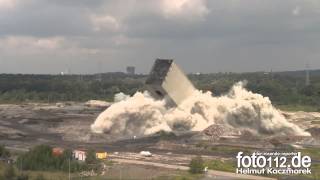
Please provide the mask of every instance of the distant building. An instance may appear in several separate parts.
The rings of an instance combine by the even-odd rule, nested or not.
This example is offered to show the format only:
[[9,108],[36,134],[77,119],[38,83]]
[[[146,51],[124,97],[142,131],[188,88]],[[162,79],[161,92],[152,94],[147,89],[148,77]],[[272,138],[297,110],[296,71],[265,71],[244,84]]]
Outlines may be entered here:
[[106,153],[108,152],[99,151],[101,152],[96,152],[96,158],[99,159],[107,159],[108,154]]
[[128,66],[126,69],[127,74],[132,75],[136,74],[135,73],[135,67],[133,66]]
[[63,154],[64,150],[63,148],[56,147],[52,149],[52,154],[55,156],[61,156]]
[[81,161],[85,161],[87,156],[86,155],[86,151],[84,150],[74,150],[73,153],[73,157],[77,160]]
[[14,160],[9,158],[0,158],[0,162],[8,164],[13,164]]

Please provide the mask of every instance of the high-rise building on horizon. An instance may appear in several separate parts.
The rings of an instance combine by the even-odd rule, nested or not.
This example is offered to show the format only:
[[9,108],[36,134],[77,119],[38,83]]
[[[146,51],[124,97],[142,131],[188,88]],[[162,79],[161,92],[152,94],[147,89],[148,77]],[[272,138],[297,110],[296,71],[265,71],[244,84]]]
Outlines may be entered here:
[[135,73],[135,67],[133,66],[127,66],[126,70],[127,74],[132,75],[136,74]]

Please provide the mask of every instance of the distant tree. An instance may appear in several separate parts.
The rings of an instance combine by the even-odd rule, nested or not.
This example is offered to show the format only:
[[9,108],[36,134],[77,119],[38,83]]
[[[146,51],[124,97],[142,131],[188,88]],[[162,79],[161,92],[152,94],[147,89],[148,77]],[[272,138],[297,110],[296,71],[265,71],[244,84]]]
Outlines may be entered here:
[[45,180],[45,178],[42,174],[38,174],[36,178],[34,179],[37,180]]
[[157,135],[162,139],[163,138],[172,138],[177,136],[172,132],[169,132],[162,130],[159,131],[154,134]]
[[96,155],[94,150],[89,150],[87,151],[86,162],[88,164],[93,164],[97,163]]
[[32,170],[49,171],[56,170],[69,171],[69,161],[70,163],[70,171],[73,172],[77,171],[77,170],[81,169],[85,170],[86,168],[85,163],[77,162],[78,161],[72,159],[72,152],[69,150],[65,150],[63,154],[61,156],[57,156],[53,155],[51,147],[46,145],[40,145],[33,148],[29,151],[26,153],[22,154],[18,156],[16,164],[18,165],[18,167],[24,170]]
[[[146,76],[144,75],[129,76],[122,73],[108,73],[102,75],[102,81],[97,81],[97,76],[93,75],[85,75],[80,77],[77,75],[22,75],[0,74],[0,102],[11,103],[31,101],[40,102],[77,101],[86,101],[92,99],[98,99],[111,101],[115,93],[122,92],[130,95],[134,94],[137,90],[144,91],[145,89],[144,83]],[[218,73],[195,75],[188,75],[197,89],[205,91],[212,91],[214,96],[219,96],[228,93],[230,89],[237,81],[248,80],[248,84],[247,89],[253,92],[269,97],[274,105],[306,106],[316,107],[320,107],[320,70],[316,70],[311,72],[311,86],[305,86],[305,73],[300,71],[295,72],[263,73],[259,72],[249,73]]]
[[2,158],[6,158],[10,157],[10,152],[2,145],[0,145],[0,157]]
[[303,87],[300,91],[300,93],[306,96],[312,96],[316,95],[317,91],[313,85],[311,85]]
[[191,173],[196,174],[200,174],[204,172],[204,167],[205,169],[204,162],[201,156],[196,156],[198,157],[193,158],[190,163],[189,166],[190,169],[189,170]]

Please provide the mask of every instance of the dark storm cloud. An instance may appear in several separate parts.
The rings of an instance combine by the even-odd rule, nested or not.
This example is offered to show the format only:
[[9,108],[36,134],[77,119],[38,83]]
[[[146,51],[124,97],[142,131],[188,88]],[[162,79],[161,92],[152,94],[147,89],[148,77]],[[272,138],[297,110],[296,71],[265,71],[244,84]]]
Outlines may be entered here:
[[53,4],[64,7],[64,6],[79,7],[91,8],[95,8],[103,6],[105,2],[108,2],[105,0],[75,0],[71,1],[61,0],[42,0],[47,4]]
[[2,14],[0,10],[1,18],[0,25],[1,29],[0,31],[0,35],[4,36],[9,35],[20,35],[40,37],[61,36],[67,35],[74,36],[78,35],[87,34],[91,31],[89,22],[90,22],[87,16],[87,11],[84,7],[63,6],[60,4],[56,4],[52,2],[44,1],[33,1],[27,1],[19,3],[16,8]]
[[[302,69],[307,61],[315,68],[320,68],[319,56],[320,38],[320,3],[316,0],[301,1],[297,0],[207,0],[112,0],[75,0],[71,1],[59,0],[4,0],[5,4],[0,4],[0,72],[49,73],[56,73],[64,70],[66,66],[72,66],[75,73],[92,73],[97,72],[97,64],[103,64],[102,71],[114,71],[123,70],[126,65],[135,65],[140,72],[148,72],[154,58],[161,57],[175,58],[188,72],[246,71]],[[40,63],[42,68],[35,68]],[[27,67],[22,70],[18,66]],[[4,68],[3,64],[11,68]]]

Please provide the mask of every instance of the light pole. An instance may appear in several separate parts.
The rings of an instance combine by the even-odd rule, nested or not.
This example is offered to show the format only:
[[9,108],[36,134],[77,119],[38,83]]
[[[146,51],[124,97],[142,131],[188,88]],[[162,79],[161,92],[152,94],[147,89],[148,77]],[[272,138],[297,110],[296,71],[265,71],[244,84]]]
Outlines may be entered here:
[[69,180],[71,180],[70,169],[70,156],[69,158],[69,164],[68,162],[69,166]]
[[122,180],[122,172],[121,163],[119,163],[120,167],[120,180]]

